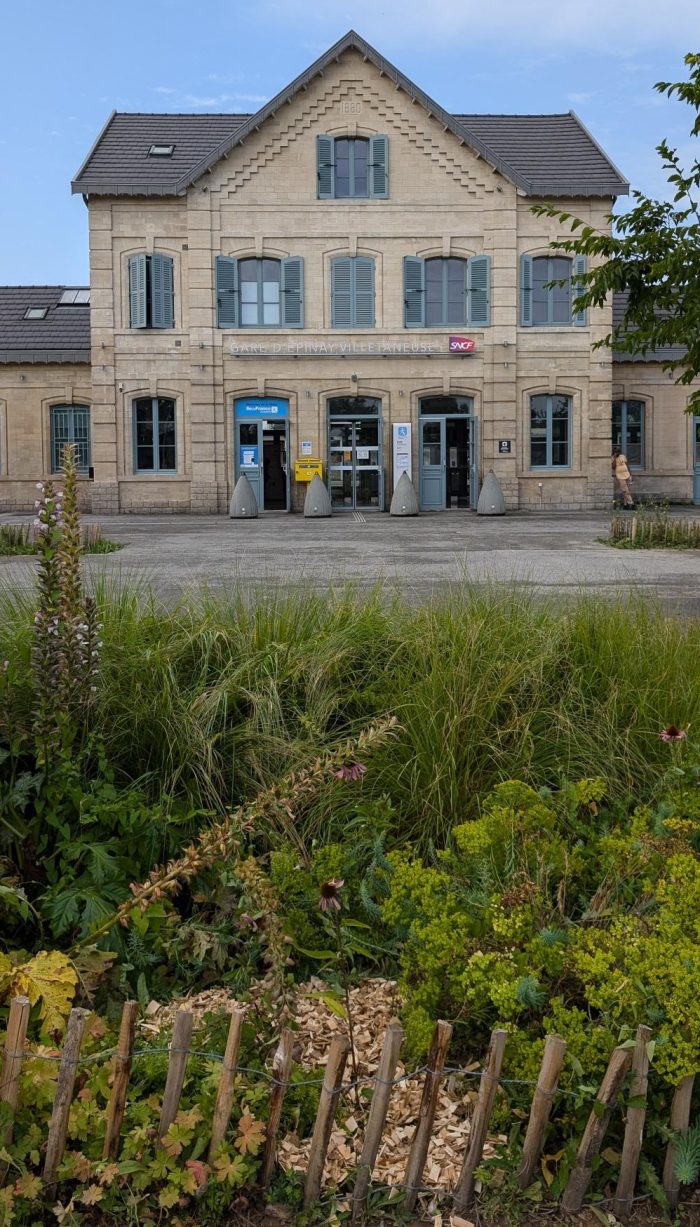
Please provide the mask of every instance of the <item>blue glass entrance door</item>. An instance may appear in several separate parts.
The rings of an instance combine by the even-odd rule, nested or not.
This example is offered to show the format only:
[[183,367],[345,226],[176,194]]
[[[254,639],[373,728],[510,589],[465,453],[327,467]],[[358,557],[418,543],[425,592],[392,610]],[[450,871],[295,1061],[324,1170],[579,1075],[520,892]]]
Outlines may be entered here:
[[693,501],[695,505],[700,505],[700,417],[697,416],[693,418]]
[[262,438],[263,426],[261,421],[249,420],[237,420],[235,430],[236,438],[235,442],[236,450],[236,480],[244,473],[250,483],[254,493],[258,509],[264,510],[262,474],[263,470],[263,442]]
[[419,448],[420,462],[420,503],[423,510],[444,510],[446,506],[446,419],[437,417],[433,419],[419,419],[420,435]]

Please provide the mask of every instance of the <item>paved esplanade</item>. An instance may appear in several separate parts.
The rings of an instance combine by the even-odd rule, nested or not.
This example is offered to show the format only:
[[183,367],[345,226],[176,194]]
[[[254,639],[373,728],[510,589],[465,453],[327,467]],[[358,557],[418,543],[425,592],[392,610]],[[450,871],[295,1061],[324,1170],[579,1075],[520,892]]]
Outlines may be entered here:
[[[463,581],[508,583],[552,595],[598,592],[610,599],[639,591],[663,603],[668,610],[700,615],[700,551],[611,549],[595,540],[608,532],[609,518],[595,513],[510,515],[503,518],[478,517],[468,513],[445,513],[406,519],[368,513],[357,519],[351,513],[324,520],[304,520],[303,516],[270,513],[253,521],[231,521],[224,517],[166,516],[124,516],[100,519],[104,536],[126,546],[116,554],[88,556],[87,572],[127,581],[148,581],[161,596],[171,600],[202,584],[218,592],[239,584],[245,588],[296,586],[322,591],[333,581],[347,580],[365,588],[383,580],[389,590],[399,590],[412,600],[426,600]],[[36,563],[28,557],[0,557],[0,584],[31,584]],[[0,522],[18,521],[18,516],[1,515]]]

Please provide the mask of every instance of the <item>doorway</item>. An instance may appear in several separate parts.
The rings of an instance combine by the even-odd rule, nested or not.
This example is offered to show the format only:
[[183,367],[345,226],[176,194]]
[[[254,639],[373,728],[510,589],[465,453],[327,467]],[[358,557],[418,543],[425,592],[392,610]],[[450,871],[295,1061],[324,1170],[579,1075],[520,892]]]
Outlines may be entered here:
[[421,400],[419,428],[420,484],[420,503],[423,510],[467,510],[475,508],[478,496],[478,461],[477,422],[472,412],[473,401],[466,397],[432,397]]
[[344,397],[328,400],[329,424],[328,447],[329,490],[333,509],[353,511],[379,510],[383,508],[383,465],[382,456],[381,403],[377,398],[359,397]]
[[236,402],[234,430],[235,446],[235,479],[245,473],[254,492],[259,511],[287,511],[289,507],[289,487],[288,402],[265,398],[253,398]]

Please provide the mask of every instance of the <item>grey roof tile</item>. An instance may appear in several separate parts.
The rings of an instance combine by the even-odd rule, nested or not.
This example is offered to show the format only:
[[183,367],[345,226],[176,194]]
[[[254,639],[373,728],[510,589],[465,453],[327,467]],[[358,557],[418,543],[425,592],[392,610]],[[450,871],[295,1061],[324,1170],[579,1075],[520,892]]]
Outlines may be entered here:
[[[0,286],[0,363],[90,363],[90,308],[88,304],[58,305],[65,288],[88,288],[56,286]],[[24,319],[25,313],[29,307],[47,307],[45,319]]]
[[[653,351],[649,351],[644,355],[613,351],[613,362],[618,363],[646,362],[646,363],[672,361],[684,358],[687,351],[684,346],[674,345],[676,346],[663,346]],[[620,325],[623,320],[629,294],[625,291],[613,293],[613,308],[612,317],[614,326]]]
[[[71,184],[74,192],[109,195],[163,195],[184,194],[189,186],[287,102],[348,49],[355,49],[509,180],[530,195],[583,196],[614,196],[628,192],[627,182],[573,113],[555,116],[484,116],[450,115],[354,31],[350,31],[254,115],[136,115],[113,113]],[[148,149],[152,143],[173,143],[175,147],[171,158],[148,157]]]

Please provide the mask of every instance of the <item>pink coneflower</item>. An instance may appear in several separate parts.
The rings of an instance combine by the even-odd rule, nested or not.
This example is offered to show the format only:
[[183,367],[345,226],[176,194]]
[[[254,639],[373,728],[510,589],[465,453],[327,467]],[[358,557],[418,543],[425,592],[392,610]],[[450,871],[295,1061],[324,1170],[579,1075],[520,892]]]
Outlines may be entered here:
[[359,762],[355,762],[346,766],[341,767],[333,773],[336,778],[343,780],[355,781],[361,779],[367,769],[365,765]]
[[338,895],[340,890],[344,884],[344,879],[331,879],[321,885],[320,890],[319,908],[323,912],[330,910],[340,910],[341,904]]
[[672,724],[661,731],[659,734],[660,739],[665,742],[680,741],[687,737],[687,730],[683,730]]

